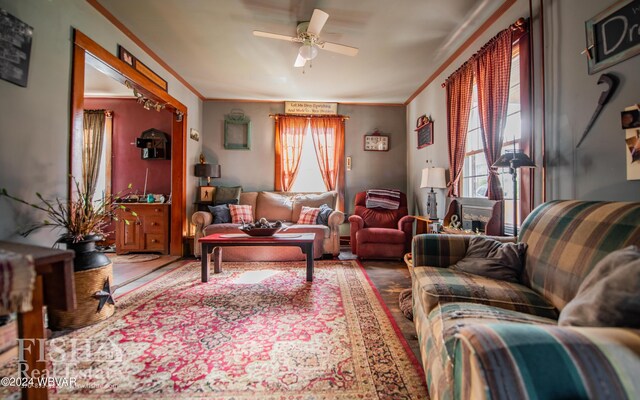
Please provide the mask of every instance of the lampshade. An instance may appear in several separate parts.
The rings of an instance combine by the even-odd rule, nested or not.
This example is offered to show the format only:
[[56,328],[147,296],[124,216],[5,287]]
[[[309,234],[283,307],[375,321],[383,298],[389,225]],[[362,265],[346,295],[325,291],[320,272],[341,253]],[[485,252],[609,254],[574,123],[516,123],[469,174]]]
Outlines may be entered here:
[[315,45],[309,44],[304,44],[300,47],[299,51],[299,55],[306,60],[310,60],[314,59],[317,55],[318,54],[318,50]]
[[441,167],[432,167],[430,168],[424,168],[422,171],[421,183],[420,187],[423,188],[429,187],[432,188],[446,188],[447,184],[445,176],[445,168]]
[[194,170],[194,175],[197,177],[210,177],[213,173],[213,166],[210,164],[196,164]]
[[515,169],[524,167],[529,168],[535,168],[535,163],[526,155],[522,149],[518,149],[514,150],[506,150],[506,153],[500,156],[498,160],[491,167],[498,168],[513,168]]
[[219,178],[221,177],[221,165],[216,165],[208,164],[196,164],[194,168],[194,174],[196,177]]

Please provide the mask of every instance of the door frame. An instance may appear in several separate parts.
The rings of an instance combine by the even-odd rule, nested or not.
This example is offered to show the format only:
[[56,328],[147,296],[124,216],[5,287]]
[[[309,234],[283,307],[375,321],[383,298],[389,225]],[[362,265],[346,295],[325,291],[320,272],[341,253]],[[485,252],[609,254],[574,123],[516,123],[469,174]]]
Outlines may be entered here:
[[74,186],[72,176],[74,172],[73,159],[81,156],[82,152],[81,143],[83,135],[83,126],[85,67],[86,61],[104,73],[122,83],[128,81],[157,101],[166,104],[166,108],[174,114],[172,120],[171,172],[170,239],[170,255],[182,256],[183,248],[182,241],[187,232],[186,203],[186,141],[187,107],[157,86],[148,78],[106,50],[79,30],[74,29],[73,34],[74,41],[72,71],[70,136],[69,147],[69,198],[71,199]]

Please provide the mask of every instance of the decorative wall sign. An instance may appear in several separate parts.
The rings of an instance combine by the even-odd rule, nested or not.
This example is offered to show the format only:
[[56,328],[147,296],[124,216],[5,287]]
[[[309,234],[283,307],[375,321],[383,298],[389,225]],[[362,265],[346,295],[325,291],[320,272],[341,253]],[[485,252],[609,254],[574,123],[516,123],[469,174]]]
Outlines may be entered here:
[[364,136],[364,151],[389,151],[389,136],[385,135],[381,135],[377,130],[373,134]]
[[285,104],[285,114],[315,115],[337,115],[337,103],[330,103],[308,102],[291,102],[287,101]]
[[417,148],[420,149],[432,144],[434,139],[433,136],[433,120],[425,115],[418,118],[416,125],[418,126],[415,130],[417,133]]
[[27,86],[29,68],[30,54],[33,32],[33,28],[2,9],[0,9],[0,78],[7,81],[23,87]]
[[153,71],[140,61],[128,51],[120,45],[118,45],[118,55],[120,59],[131,66],[139,72],[146,77],[163,90],[168,91],[168,85],[167,81],[163,79]]
[[195,141],[199,141],[200,135],[198,131],[196,129],[192,128],[190,130],[190,138]]
[[586,22],[587,44],[586,52],[588,60],[588,73],[593,74],[640,53],[640,0],[623,0],[617,2]]

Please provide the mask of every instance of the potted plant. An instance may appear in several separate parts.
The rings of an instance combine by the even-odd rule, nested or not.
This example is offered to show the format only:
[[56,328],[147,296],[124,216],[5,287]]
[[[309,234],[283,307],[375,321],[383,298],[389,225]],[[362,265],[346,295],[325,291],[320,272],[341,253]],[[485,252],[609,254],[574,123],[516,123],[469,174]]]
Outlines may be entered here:
[[[110,286],[112,279],[112,263],[104,253],[96,250],[96,242],[102,239],[111,220],[118,220],[118,210],[128,211],[132,216],[137,217],[136,213],[127,209],[119,200],[121,193],[102,197],[94,200],[93,193],[87,192],[74,177],[73,179],[76,197],[70,200],[47,200],[39,193],[35,193],[40,203],[32,203],[12,195],[4,188],[0,189],[0,197],[6,197],[40,211],[46,216],[43,220],[32,224],[20,232],[24,237],[41,228],[61,229],[62,233],[56,243],[64,243],[68,248],[75,251],[74,265],[77,307],[74,312],[66,312],[50,309],[50,325],[55,328],[78,328],[107,318],[114,313],[114,303]],[[125,219],[126,225],[131,223]]]

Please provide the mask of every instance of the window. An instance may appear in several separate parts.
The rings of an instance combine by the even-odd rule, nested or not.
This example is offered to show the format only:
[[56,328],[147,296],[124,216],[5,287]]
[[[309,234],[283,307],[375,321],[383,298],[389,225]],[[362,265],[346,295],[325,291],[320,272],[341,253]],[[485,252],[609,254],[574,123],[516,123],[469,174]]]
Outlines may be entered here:
[[[474,83],[468,130],[462,180],[462,197],[469,197],[486,198],[488,170],[483,145],[478,108],[478,97],[476,85]],[[515,45],[511,68],[509,101],[502,153],[503,155],[507,149],[511,150],[519,148],[522,135],[521,118],[520,56]],[[504,208],[503,212],[506,232],[512,231],[513,223],[513,195],[513,187],[512,176],[505,170],[498,171],[504,195]],[[518,174],[518,181],[521,175]]]
[[291,190],[293,192],[323,192],[327,190],[324,183],[318,162],[309,123],[305,129],[305,134],[298,172],[297,176],[292,185]]
[[335,189],[338,193],[337,209],[344,210],[344,121],[346,117],[340,115],[332,116],[315,116],[275,115],[275,191],[311,191],[322,192]]

